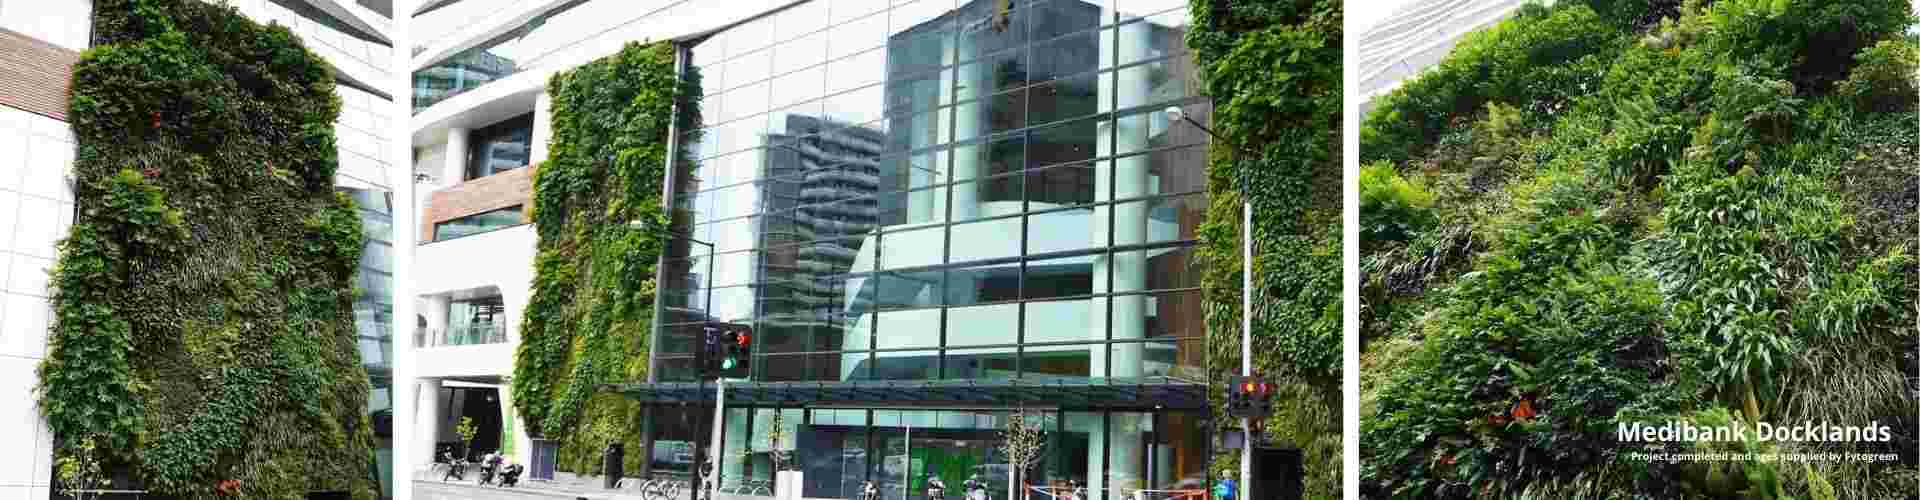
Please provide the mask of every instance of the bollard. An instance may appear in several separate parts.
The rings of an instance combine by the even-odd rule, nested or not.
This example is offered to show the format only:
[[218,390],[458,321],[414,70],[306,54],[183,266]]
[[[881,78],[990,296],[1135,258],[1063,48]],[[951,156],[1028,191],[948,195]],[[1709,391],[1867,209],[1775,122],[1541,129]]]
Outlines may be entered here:
[[603,470],[604,474],[604,489],[616,489],[623,475],[624,446],[618,442],[609,442],[604,452]]

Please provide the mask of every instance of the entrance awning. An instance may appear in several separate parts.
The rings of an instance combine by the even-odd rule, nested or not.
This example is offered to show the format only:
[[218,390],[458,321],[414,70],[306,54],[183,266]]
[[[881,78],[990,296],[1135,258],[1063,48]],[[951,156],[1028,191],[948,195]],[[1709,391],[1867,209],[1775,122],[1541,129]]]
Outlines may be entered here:
[[[981,379],[914,381],[762,382],[728,382],[725,393],[727,406],[883,405],[900,406],[913,405],[1045,406],[1063,408],[1108,409],[1201,409],[1207,406],[1207,387],[1205,383],[1168,377],[1138,378]],[[675,382],[602,385],[601,390],[614,391],[640,402],[712,404],[715,388],[711,383]]]

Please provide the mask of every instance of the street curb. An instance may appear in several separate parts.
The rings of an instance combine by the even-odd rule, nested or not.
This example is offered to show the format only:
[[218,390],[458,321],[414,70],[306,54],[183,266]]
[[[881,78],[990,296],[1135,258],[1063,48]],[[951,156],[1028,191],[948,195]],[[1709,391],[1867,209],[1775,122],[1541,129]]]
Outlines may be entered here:
[[545,491],[534,489],[524,489],[520,487],[505,488],[499,487],[484,487],[462,482],[443,482],[431,480],[421,480],[417,479],[413,481],[416,488],[422,485],[439,486],[472,491],[483,491],[493,493],[522,495],[537,498],[558,498],[570,500],[599,500],[615,498],[611,495],[603,494],[592,494]]

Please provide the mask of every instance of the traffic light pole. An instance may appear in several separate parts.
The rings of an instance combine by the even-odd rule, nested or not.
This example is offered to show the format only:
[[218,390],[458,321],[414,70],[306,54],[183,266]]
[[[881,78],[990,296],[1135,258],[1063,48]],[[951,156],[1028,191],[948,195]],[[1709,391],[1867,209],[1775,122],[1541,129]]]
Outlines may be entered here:
[[[1251,320],[1252,312],[1252,203],[1248,201],[1243,204],[1243,224],[1242,251],[1243,267],[1241,359],[1241,368],[1242,376],[1250,377],[1252,373]],[[1240,477],[1237,483],[1239,491],[1236,497],[1243,500],[1250,499],[1252,449],[1254,445],[1253,427],[1251,417],[1242,417],[1241,422],[1244,435],[1239,466]]]
[[[716,403],[711,428],[710,446],[708,455],[717,456],[720,450],[722,435],[722,425],[724,417],[724,409],[725,377],[716,377],[715,381],[716,391]],[[707,490],[703,498],[711,499],[716,497],[720,467],[719,460],[709,458],[711,465],[705,477]],[[696,484],[696,491],[704,485]],[[696,464],[696,468],[700,466]]]

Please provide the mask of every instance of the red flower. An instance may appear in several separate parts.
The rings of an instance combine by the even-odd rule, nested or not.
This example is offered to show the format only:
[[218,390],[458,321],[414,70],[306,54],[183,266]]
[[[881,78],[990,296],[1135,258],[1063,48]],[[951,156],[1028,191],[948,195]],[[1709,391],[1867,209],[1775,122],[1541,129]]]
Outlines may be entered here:
[[219,482],[216,487],[216,491],[223,495],[230,495],[238,493],[241,483],[241,482],[235,479],[227,479]]
[[161,123],[161,114],[156,111],[151,114],[152,123],[152,127],[156,128],[160,127]]
[[158,177],[161,172],[158,167],[149,166],[145,168],[142,172],[145,177],[150,178]]
[[1537,415],[1529,400],[1522,399],[1511,411],[1515,419],[1520,421],[1524,421]]

